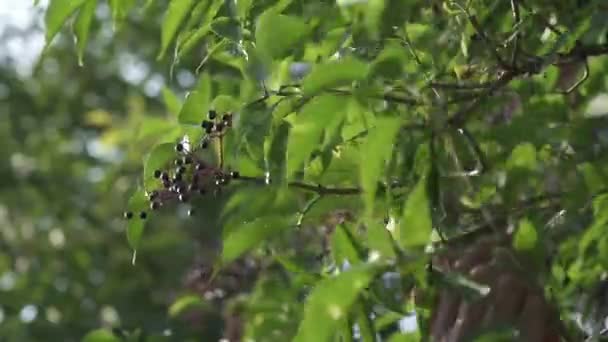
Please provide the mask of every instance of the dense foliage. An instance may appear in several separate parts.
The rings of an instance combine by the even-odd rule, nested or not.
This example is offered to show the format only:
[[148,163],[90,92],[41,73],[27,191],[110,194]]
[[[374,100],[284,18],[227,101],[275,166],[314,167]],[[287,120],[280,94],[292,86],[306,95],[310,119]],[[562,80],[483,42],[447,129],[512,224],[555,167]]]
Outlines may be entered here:
[[[608,200],[605,75],[608,68],[608,7],[601,1],[427,1],[401,0],[335,1],[51,0],[44,12],[47,47],[32,78],[15,75],[5,62],[0,81],[10,89],[6,108],[12,120],[0,122],[3,158],[0,219],[3,223],[0,285],[4,319],[0,336],[14,340],[75,340],[87,334],[85,341],[162,340],[353,341],[417,341],[452,333],[451,342],[473,333],[478,340],[514,340],[517,333],[531,340],[549,332],[571,340],[596,339],[605,332]],[[489,307],[494,321],[473,332],[438,323],[443,300],[454,295]],[[503,303],[514,300],[518,288],[540,302],[536,311],[525,306],[519,323],[510,321],[521,312],[506,315]],[[45,319],[27,320],[27,311],[45,309]],[[471,323],[475,314],[465,309],[452,314]],[[500,280],[507,276],[510,294],[501,298]],[[509,236],[500,244],[488,237]]]

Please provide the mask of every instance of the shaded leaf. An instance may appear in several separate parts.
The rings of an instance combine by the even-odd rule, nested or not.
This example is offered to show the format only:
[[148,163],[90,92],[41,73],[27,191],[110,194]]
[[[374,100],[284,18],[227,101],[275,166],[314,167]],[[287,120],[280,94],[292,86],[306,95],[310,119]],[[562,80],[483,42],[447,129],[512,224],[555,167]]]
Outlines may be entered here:
[[187,94],[184,104],[179,112],[178,121],[183,124],[192,124],[199,125],[205,117],[210,108],[212,93],[212,87],[211,78],[208,73],[203,73],[200,77],[196,89]]
[[407,198],[404,209],[403,214],[398,231],[398,240],[401,246],[408,247],[422,247],[428,243],[432,230],[432,222],[426,183],[426,177],[422,177]]
[[367,78],[368,68],[368,64],[353,58],[348,57],[343,59],[338,60],[319,65],[313,68],[312,72],[305,77],[302,83],[302,90],[305,95],[313,95],[324,89],[348,84],[354,81],[359,81]]
[[109,0],[110,5],[112,14],[112,16],[115,27],[121,24],[125,20],[127,15],[129,11],[135,4],[135,0]]
[[76,20],[73,27],[74,33],[76,38],[76,42],[78,57],[79,64],[83,64],[83,57],[86,46],[88,40],[90,27],[94,16],[97,5],[97,0],[88,0],[80,9]]
[[128,202],[127,211],[132,213],[133,217],[129,219],[126,232],[129,245],[136,251],[138,247],[144,230],[146,219],[141,219],[140,214],[148,209],[148,201],[143,190],[139,189],[131,196]]
[[316,147],[320,144],[322,135],[325,129],[332,121],[339,120],[343,120],[347,106],[348,98],[329,95],[324,95],[315,98],[309,102],[302,108],[290,133],[287,150],[288,159],[287,164],[287,172],[288,176],[293,175],[304,163],[309,157]]
[[373,211],[376,192],[378,183],[384,176],[384,172],[386,164],[392,153],[395,139],[400,126],[398,117],[383,117],[376,120],[375,127],[370,130],[360,155],[361,157],[359,173],[361,186],[363,190],[363,197],[366,209],[366,216],[369,217]]
[[276,9],[272,8],[265,12],[259,17],[255,32],[256,44],[262,55],[268,58],[282,58],[287,56],[291,50],[305,38],[309,31],[309,27],[301,18],[279,14]]
[[158,179],[154,178],[154,171],[159,170],[163,171],[176,156],[175,148],[175,144],[169,143],[163,143],[154,147],[150,153],[147,156],[144,162],[144,188],[148,191],[158,188],[160,183]]
[[80,7],[84,4],[86,0],[51,0],[45,14],[46,36],[45,34],[46,41],[46,45],[48,45],[59,31],[69,17]]
[[188,15],[193,4],[193,0],[171,0],[163,21],[161,35],[161,48],[158,57],[159,59],[163,58],[171,42],[175,36],[181,23],[186,17]]
[[368,285],[383,268],[380,264],[367,264],[352,268],[334,277],[320,281],[314,289],[308,298],[305,306],[304,317],[299,326],[297,335],[293,341],[327,341],[333,334],[340,325],[343,320],[347,317],[360,292],[368,286]]
[[181,101],[170,88],[164,87],[163,86],[162,93],[163,100],[168,111],[175,116],[179,117],[182,105]]
[[257,246],[264,241],[276,235],[289,227],[289,220],[283,217],[261,217],[252,221],[242,223],[240,226],[230,229],[230,231],[224,239],[222,249],[222,263],[228,263],[234,260],[249,250]]

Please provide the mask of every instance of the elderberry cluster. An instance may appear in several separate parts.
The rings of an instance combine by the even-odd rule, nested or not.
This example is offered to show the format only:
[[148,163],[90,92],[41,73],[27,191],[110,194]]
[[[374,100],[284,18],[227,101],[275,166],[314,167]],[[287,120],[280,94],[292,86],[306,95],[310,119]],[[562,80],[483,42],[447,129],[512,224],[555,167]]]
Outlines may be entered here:
[[[229,184],[231,179],[239,179],[239,173],[235,171],[229,172],[224,171],[221,167],[217,167],[206,162],[197,155],[197,147],[190,149],[182,142],[175,144],[176,157],[167,169],[154,171],[153,175],[160,183],[158,188],[147,193],[150,209],[154,211],[170,203],[179,202],[185,203],[196,196],[202,196],[208,193],[216,194],[221,191],[221,187]],[[199,149],[206,149],[213,138],[221,138],[228,128],[232,127],[232,114],[226,113],[220,119],[215,110],[209,110],[208,119],[201,122],[201,127],[205,130],[205,134],[198,145]],[[126,219],[132,219],[134,215],[131,211],[123,213]],[[138,214],[140,219],[147,219],[147,211],[142,211]],[[194,210],[190,209],[187,215],[194,216]]]

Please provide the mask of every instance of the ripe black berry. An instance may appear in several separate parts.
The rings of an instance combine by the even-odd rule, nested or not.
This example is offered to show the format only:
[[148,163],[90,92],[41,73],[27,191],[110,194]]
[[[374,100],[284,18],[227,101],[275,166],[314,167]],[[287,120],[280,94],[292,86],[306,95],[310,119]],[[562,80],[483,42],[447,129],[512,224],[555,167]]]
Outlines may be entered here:
[[230,174],[233,179],[238,179],[240,177],[240,173],[237,171],[232,171]]
[[155,201],[153,202],[151,202],[150,205],[151,210],[156,210],[160,207],[160,203]]
[[211,120],[214,120],[216,118],[217,114],[215,110],[209,110],[208,114],[208,118]]
[[194,209],[189,209],[187,213],[189,217],[190,216],[194,216],[195,214],[195,213]]
[[213,125],[214,124],[210,121],[204,120],[203,122],[202,120],[201,126],[202,128],[207,129],[208,127],[212,127]]
[[174,163],[176,166],[180,166],[183,165],[183,160],[181,159],[176,159],[174,162]]
[[165,180],[167,181],[163,181],[163,187],[167,189],[171,187],[172,184],[171,183],[169,180]]
[[176,143],[175,149],[177,152],[181,152],[185,149],[184,148],[183,144],[179,143],[177,145]]
[[200,163],[198,163],[195,165],[195,169],[198,171],[202,170],[204,169],[204,165]]
[[125,211],[123,215],[125,219],[131,219],[133,217],[133,213],[129,211],[126,212]]
[[169,174],[166,172],[162,172],[161,176],[159,177],[164,181],[169,181]]
[[160,178],[162,174],[162,171],[160,170],[155,170],[154,173],[154,178]]
[[182,174],[180,173],[176,173],[173,178],[172,181],[175,182],[173,183],[178,182],[182,180]]
[[183,164],[191,164],[193,162],[192,157],[188,156],[185,156],[183,159]]
[[191,192],[196,191],[198,189],[198,185],[196,184],[190,184],[188,187],[188,191]]
[[178,196],[180,202],[184,202],[184,203],[188,201],[188,197],[187,194],[180,194],[179,197]]
[[231,121],[232,119],[232,115],[230,114],[224,114],[222,118],[222,121],[227,122],[227,121]]
[[183,166],[181,166],[177,168],[176,171],[177,174],[184,174],[186,172],[186,168]]
[[205,140],[201,142],[201,147],[202,149],[206,149],[207,148],[209,143],[207,143],[209,142]]
[[148,196],[151,201],[157,198],[159,194],[158,191],[154,190],[155,191],[151,191],[148,195]]
[[215,125],[215,129],[217,132],[221,132],[224,128],[224,124],[222,123],[218,123]]
[[210,125],[209,125],[205,128],[205,132],[208,134],[212,133],[214,126],[212,122]]
[[200,195],[204,195],[206,194],[206,190],[204,188],[200,188],[202,189],[199,189],[199,193]]
[[175,191],[180,194],[185,193],[186,187],[183,185],[178,185],[176,186],[175,187]]
[[147,213],[145,211],[141,211],[139,215],[140,219],[144,220],[145,219],[147,218]]

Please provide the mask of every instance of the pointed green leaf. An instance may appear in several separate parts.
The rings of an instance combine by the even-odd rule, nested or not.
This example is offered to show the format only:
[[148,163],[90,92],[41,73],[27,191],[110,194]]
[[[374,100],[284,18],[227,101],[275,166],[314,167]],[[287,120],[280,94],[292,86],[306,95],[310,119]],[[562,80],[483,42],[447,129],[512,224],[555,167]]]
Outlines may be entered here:
[[144,162],[144,188],[148,191],[158,188],[160,185],[160,181],[154,177],[154,171],[157,170],[165,171],[172,161],[172,160],[176,158],[175,144],[171,143],[162,143],[153,148],[151,152],[147,156]]
[[364,255],[360,255],[360,251],[356,247],[348,234],[349,233],[345,230],[349,229],[343,225],[338,225],[334,230],[332,237],[332,242],[331,251],[333,255],[335,261],[337,265],[342,265],[345,261],[351,264],[357,264],[361,262]]
[[212,87],[211,78],[208,73],[203,73],[200,78],[195,90],[194,90],[187,94],[185,102],[181,109],[178,117],[178,121],[183,124],[192,124],[199,125],[206,116],[210,108],[212,93]]
[[84,53],[88,39],[89,35],[90,26],[94,16],[97,4],[97,0],[88,0],[80,9],[76,20],[73,27],[74,33],[76,38],[76,42],[78,57],[79,64],[83,65],[83,59]]
[[313,99],[304,106],[297,116],[296,121],[290,133],[287,149],[288,158],[287,165],[287,172],[288,176],[292,175],[302,167],[316,147],[320,145],[322,135],[326,127],[335,120],[343,120],[348,102],[348,98],[330,95],[323,95]]
[[426,245],[430,238],[432,230],[432,221],[427,192],[426,177],[422,177],[418,182],[408,197],[406,201],[398,233],[398,240],[403,247],[422,247]]
[[53,38],[59,31],[69,17],[79,8],[84,4],[86,0],[51,0],[45,14],[45,18],[46,32],[45,36],[46,40],[46,45],[49,45]]
[[183,20],[187,17],[193,4],[193,0],[171,0],[163,21],[161,35],[161,48],[158,57],[159,59],[163,58],[171,42],[175,36]]
[[367,264],[351,268],[335,277],[325,279],[319,282],[308,298],[305,306],[304,317],[298,329],[298,333],[294,340],[295,342],[314,341],[328,341],[348,315],[360,292],[368,286],[368,285],[384,267],[376,264]]
[[363,191],[363,197],[366,209],[366,216],[369,217],[373,211],[376,192],[378,183],[384,176],[384,172],[386,164],[391,156],[396,135],[399,129],[399,118],[395,117],[383,117],[377,119],[376,124],[369,132],[366,142],[362,148],[360,166],[360,180]]
[[312,72],[305,77],[302,84],[302,89],[304,94],[309,96],[317,93],[322,90],[338,86],[350,84],[354,81],[359,81],[367,78],[368,68],[368,64],[354,58],[346,57],[345,58],[319,65],[313,68]]
[[175,93],[170,89],[166,87],[163,87],[162,92],[163,101],[164,101],[166,109],[172,114],[177,117],[178,117],[181,110],[182,105],[181,101]]
[[179,298],[170,306],[169,311],[169,317],[175,317],[181,314],[190,309],[195,308],[205,307],[206,303],[201,296],[197,295],[186,295]]
[[98,329],[88,333],[83,339],[82,342],[119,342],[122,340],[117,337],[110,331],[105,329]]
[[285,57],[308,35],[309,27],[302,18],[279,14],[273,7],[265,12],[259,17],[255,32],[256,45],[264,57],[277,59]]
[[513,239],[513,245],[516,250],[521,251],[529,251],[533,249],[536,245],[538,239],[538,235],[536,229],[531,221],[527,219],[522,219],[519,223],[518,228]]
[[224,3],[224,0],[214,0],[205,11],[204,16],[198,28],[191,33],[182,41],[178,41],[177,54],[178,59],[183,56],[192,50],[211,30],[211,26],[213,19],[217,13]]
[[119,26],[126,18],[128,14],[129,10],[131,10],[135,4],[135,0],[111,0],[109,1],[112,14],[113,21],[115,27]]
[[236,259],[244,253],[253,248],[259,245],[266,240],[275,236],[282,231],[289,227],[288,219],[281,217],[271,217],[265,216],[229,229],[230,233],[228,233],[223,242],[222,251],[222,263],[228,263]]
[[146,212],[149,203],[144,191],[139,189],[130,197],[127,207],[127,211],[132,213],[133,217],[129,219],[126,232],[129,245],[135,250],[138,248],[144,229],[147,218],[143,219],[139,216],[142,212]]

